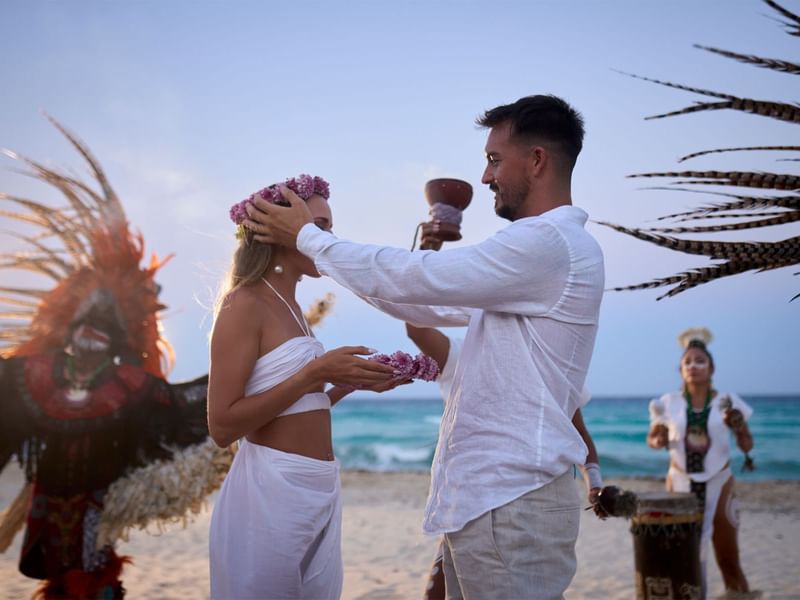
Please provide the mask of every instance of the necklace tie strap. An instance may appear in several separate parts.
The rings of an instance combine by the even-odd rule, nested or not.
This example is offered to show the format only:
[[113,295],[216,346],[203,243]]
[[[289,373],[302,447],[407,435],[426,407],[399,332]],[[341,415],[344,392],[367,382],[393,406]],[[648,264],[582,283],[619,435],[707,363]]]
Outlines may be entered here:
[[309,326],[301,312],[302,322],[286,299],[263,277],[261,279],[275,294],[286,306],[294,319],[300,327],[304,334],[308,337],[313,337]]

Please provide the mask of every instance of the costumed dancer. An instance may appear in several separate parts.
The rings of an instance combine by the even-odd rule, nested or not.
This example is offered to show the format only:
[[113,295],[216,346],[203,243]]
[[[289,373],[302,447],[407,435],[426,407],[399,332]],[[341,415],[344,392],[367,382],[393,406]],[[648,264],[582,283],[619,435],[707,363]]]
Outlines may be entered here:
[[[407,379],[395,377],[395,368],[359,356],[376,352],[364,347],[344,347],[326,352],[301,312],[294,295],[301,276],[320,277],[312,261],[293,248],[255,242],[253,234],[241,225],[246,216],[246,208],[256,195],[269,202],[280,201],[281,191],[276,183],[233,206],[229,214],[237,227],[238,244],[229,276],[220,293],[211,340],[209,395],[209,426],[212,437],[222,448],[238,440],[238,450],[214,507],[209,539],[211,598],[337,599],[341,595],[343,572],[341,553],[341,511],[339,465],[332,452],[330,408],[354,388],[385,392]],[[306,202],[317,226],[329,232],[332,226],[328,182],[318,177],[301,175],[284,183]],[[324,391],[326,382],[335,385]]]
[[[0,370],[0,470],[15,454],[25,471],[27,485],[0,518],[0,551],[7,549],[19,529],[26,525],[18,569],[28,577],[45,580],[35,595],[46,598],[121,598],[124,593],[120,577],[123,565],[129,558],[116,555],[113,541],[126,535],[128,528],[180,517],[217,487],[224,464],[211,468],[205,413],[206,376],[191,382],[171,385],[164,379],[171,353],[160,332],[157,270],[164,264],[154,257],[142,268],[143,239],[129,230],[123,208],[96,160],[82,143],[53,121],[88,163],[100,190],[68,175],[7,151],[8,155],[24,162],[37,178],[55,187],[67,199],[67,208],[58,208],[4,193],[0,198],[16,205],[21,212],[4,211],[1,215],[36,230],[30,235],[17,235],[30,251],[4,254],[2,268],[33,271],[52,280],[51,289],[1,288],[0,302],[17,310],[4,312],[2,328],[3,360]],[[187,482],[175,477],[173,460],[192,461],[197,475]],[[179,489],[167,500],[164,489]]]
[[740,565],[737,535],[739,522],[738,504],[734,492],[734,480],[730,465],[729,437],[732,431],[740,449],[746,454],[745,469],[752,469],[754,464],[747,453],[753,448],[753,440],[747,422],[753,411],[737,394],[718,392],[712,385],[714,361],[707,347],[713,337],[706,328],[692,328],[682,333],[677,340],[684,350],[680,363],[680,371],[683,382],[681,391],[668,393],[649,403],[651,426],[647,440],[649,446],[655,449],[667,448],[671,457],[666,481],[667,491],[692,492],[698,499],[703,515],[700,555],[704,581],[709,540],[713,540],[716,558],[727,590],[741,592],[749,591],[748,583]]

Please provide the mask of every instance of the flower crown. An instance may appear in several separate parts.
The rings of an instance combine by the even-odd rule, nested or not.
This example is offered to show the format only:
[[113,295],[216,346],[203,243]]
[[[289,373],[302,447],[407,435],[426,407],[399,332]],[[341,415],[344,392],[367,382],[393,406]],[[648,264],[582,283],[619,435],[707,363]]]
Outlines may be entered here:
[[[253,204],[257,198],[261,198],[267,202],[274,204],[280,204],[285,202],[280,192],[280,183],[275,183],[251,195],[247,198],[233,205],[229,212],[230,218],[237,226],[237,238],[241,237],[243,230],[242,222],[248,218],[246,208],[248,204]],[[306,201],[315,193],[328,200],[330,195],[330,187],[328,182],[321,177],[303,174],[287,179],[282,183]]]

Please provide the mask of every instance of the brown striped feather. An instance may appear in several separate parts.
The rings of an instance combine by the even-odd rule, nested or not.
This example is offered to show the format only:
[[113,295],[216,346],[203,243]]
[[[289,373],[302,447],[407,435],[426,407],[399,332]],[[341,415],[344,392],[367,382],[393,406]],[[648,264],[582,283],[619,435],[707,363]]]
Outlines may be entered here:
[[679,158],[678,162],[683,162],[687,160],[701,156],[717,153],[745,151],[800,151],[800,146],[753,146],[749,147],[740,147],[730,148],[714,149],[692,153]]
[[800,74],[800,64],[790,62],[779,59],[765,58],[752,55],[741,54],[721,49],[694,44],[694,47],[748,64],[781,72],[792,74]]

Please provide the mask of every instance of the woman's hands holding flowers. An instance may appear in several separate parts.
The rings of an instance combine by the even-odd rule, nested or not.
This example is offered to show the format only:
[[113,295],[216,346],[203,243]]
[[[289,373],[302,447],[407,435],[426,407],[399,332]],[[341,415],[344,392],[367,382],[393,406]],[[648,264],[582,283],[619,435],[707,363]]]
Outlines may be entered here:
[[394,368],[357,356],[375,354],[374,350],[362,346],[348,347],[337,348],[326,353],[311,363],[315,372],[315,377],[323,382],[347,388],[359,388],[368,389],[372,387],[388,384],[396,376]]

